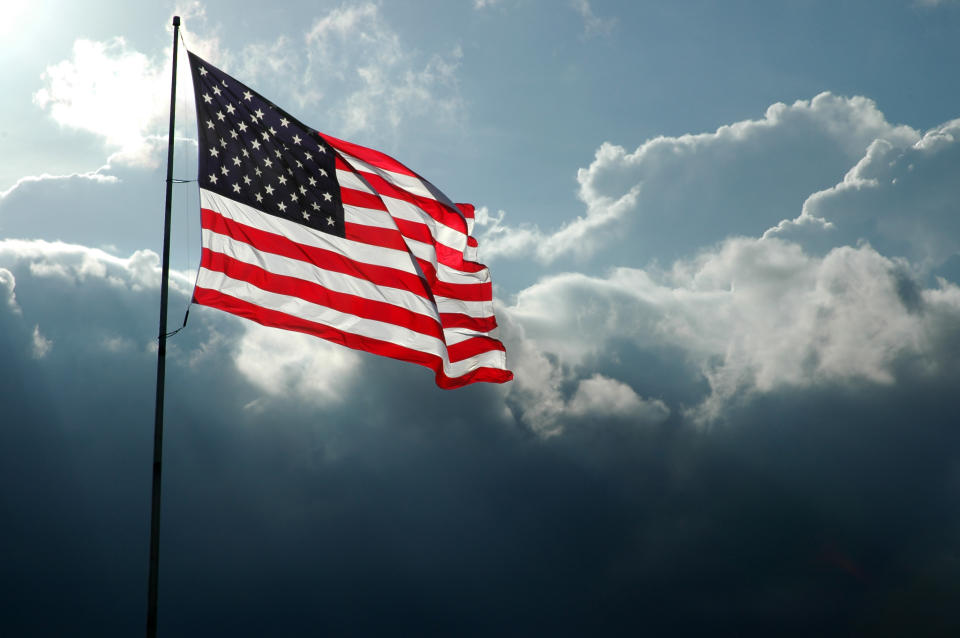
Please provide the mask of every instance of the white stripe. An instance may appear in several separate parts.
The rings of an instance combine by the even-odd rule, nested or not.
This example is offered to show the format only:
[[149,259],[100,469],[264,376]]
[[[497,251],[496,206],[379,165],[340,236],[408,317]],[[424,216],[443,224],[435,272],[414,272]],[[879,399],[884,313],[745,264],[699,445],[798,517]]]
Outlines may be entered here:
[[490,281],[489,269],[485,268],[475,272],[458,270],[452,266],[438,262],[435,247],[404,236],[407,247],[414,256],[430,263],[434,266],[437,273],[437,279],[446,283],[465,284],[482,284]]
[[392,215],[396,218],[425,225],[434,239],[438,242],[450,247],[462,253],[467,245],[466,235],[462,232],[439,222],[422,209],[412,203],[396,198],[384,195],[380,197]]
[[353,223],[367,226],[393,229],[398,229],[395,222],[388,211],[365,208],[352,205],[344,204],[345,221],[349,223]]
[[336,169],[336,178],[341,187],[360,191],[376,195],[376,191],[358,174],[355,172],[343,169]]
[[[378,195],[394,218],[414,223],[423,224],[428,232],[434,240],[445,245],[462,254],[466,251],[476,251],[468,246],[466,234],[459,230],[448,226],[435,219],[421,208],[410,202],[385,195]],[[337,174],[341,186],[370,193],[375,193],[354,173],[338,169]],[[359,211],[370,210],[357,207],[351,207],[358,211],[357,223],[381,227],[396,228],[395,224],[387,225],[385,221],[376,214],[384,215],[384,211],[368,211],[374,221],[368,222],[362,221],[359,215]]]
[[414,195],[436,200],[435,196],[420,178],[391,171],[378,167],[341,150],[336,150],[356,171],[373,173],[381,177],[389,183]]
[[253,208],[201,188],[201,206],[215,211],[236,222],[285,237],[297,243],[332,251],[348,256],[351,260],[366,264],[390,267],[403,272],[419,275],[419,271],[409,252],[376,246],[354,241],[312,229],[301,224],[261,212]]
[[490,334],[486,332],[477,331],[462,327],[455,328],[443,329],[444,339],[448,346],[448,347],[475,337],[484,337],[489,338]]
[[445,346],[439,339],[388,323],[359,317],[305,301],[300,298],[268,292],[241,280],[232,279],[221,273],[200,268],[197,286],[216,290],[254,305],[335,328],[353,334],[381,340],[414,350],[435,355],[441,358],[445,374],[450,377],[458,377],[480,367],[505,368],[505,357],[502,350],[494,350],[481,353],[458,362],[450,363]]
[[489,283],[491,278],[487,267],[475,272],[461,271],[445,264],[437,264],[437,278],[441,281],[451,283],[474,284]]
[[[476,272],[470,271],[461,271],[449,265],[441,263],[437,259],[435,247],[429,244],[403,236],[404,240],[413,255],[418,258],[431,263],[436,267],[438,280],[450,283],[467,284],[485,283],[490,281],[489,271],[485,268]],[[380,228],[396,229],[390,214],[384,211],[344,205],[346,221],[362,225]]]
[[330,290],[390,304],[439,321],[438,309],[431,301],[420,296],[400,289],[376,284],[366,279],[317,267],[309,262],[261,251],[248,244],[204,228],[202,232],[202,246],[213,251],[224,254],[239,261],[262,268],[272,273],[296,278],[308,282],[318,284]]
[[492,301],[466,301],[449,297],[435,296],[438,311],[443,314],[463,314],[471,317],[482,318],[494,316],[493,306]]

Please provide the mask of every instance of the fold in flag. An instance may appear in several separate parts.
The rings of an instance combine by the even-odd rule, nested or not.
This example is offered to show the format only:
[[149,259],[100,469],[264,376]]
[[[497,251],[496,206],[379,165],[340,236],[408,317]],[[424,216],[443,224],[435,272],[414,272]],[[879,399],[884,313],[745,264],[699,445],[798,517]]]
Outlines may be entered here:
[[472,237],[474,206],[454,203],[423,178],[386,154],[325,135],[304,125],[251,89],[188,51],[194,86],[198,129],[202,243],[201,264],[193,301],[271,326],[310,334],[348,347],[431,367],[439,387],[453,388],[480,381],[500,383],[511,380],[502,343],[490,335],[496,326],[489,271],[476,260],[477,241]]

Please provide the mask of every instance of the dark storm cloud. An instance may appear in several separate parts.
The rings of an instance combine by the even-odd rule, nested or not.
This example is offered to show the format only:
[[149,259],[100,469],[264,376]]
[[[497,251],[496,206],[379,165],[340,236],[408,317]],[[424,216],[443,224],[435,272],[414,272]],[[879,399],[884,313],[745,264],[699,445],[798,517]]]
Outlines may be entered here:
[[[168,371],[160,627],[165,635],[629,635],[644,634],[847,635],[858,631],[920,634],[958,621],[951,605],[960,573],[955,552],[958,431],[954,428],[957,328],[941,330],[942,374],[931,380],[909,357],[896,364],[894,386],[859,383],[774,391],[727,408],[724,423],[704,431],[684,421],[682,396],[663,392],[672,414],[658,425],[616,417],[565,418],[563,433],[544,439],[510,416],[496,387],[478,387],[447,393],[433,388],[427,372],[393,361],[362,357],[345,401],[313,403],[262,390],[239,373],[235,363],[243,325],[220,313],[198,310],[187,330],[173,339]],[[10,635],[129,635],[143,625],[154,364],[148,344],[155,327],[153,288],[119,268],[56,271],[25,259],[6,264],[15,279],[16,307],[0,302],[3,425],[0,435],[3,570],[0,624]],[[52,344],[41,360],[32,345],[35,325]],[[642,359],[652,367],[671,357],[665,350]],[[617,361],[595,363],[611,375]]]

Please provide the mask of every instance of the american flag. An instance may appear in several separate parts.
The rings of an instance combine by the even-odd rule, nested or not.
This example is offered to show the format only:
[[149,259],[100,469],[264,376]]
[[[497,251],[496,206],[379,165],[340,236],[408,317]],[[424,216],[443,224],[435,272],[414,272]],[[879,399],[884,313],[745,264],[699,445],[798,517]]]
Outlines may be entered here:
[[269,326],[303,332],[353,348],[426,366],[434,371],[438,387],[453,388],[479,381],[502,383],[511,380],[502,343],[490,335],[496,326],[492,301],[492,285],[487,268],[476,260],[472,205],[454,204],[435,187],[402,164],[383,153],[331,137],[306,126],[262,96],[190,52],[198,125],[202,252],[194,303],[215,307]]

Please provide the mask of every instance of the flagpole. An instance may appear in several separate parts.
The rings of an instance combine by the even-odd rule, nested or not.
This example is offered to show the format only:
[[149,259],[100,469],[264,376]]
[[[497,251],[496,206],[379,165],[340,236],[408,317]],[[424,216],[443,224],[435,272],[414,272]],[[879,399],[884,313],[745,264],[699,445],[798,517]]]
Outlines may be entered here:
[[147,627],[146,634],[148,638],[155,638],[157,631],[157,614],[159,530],[161,503],[161,481],[164,391],[166,345],[167,331],[167,314],[172,188],[173,178],[174,136],[178,41],[180,22],[180,16],[174,16],[172,22],[174,28],[170,112],[169,122],[163,245],[159,326],[153,460],[149,562]]

